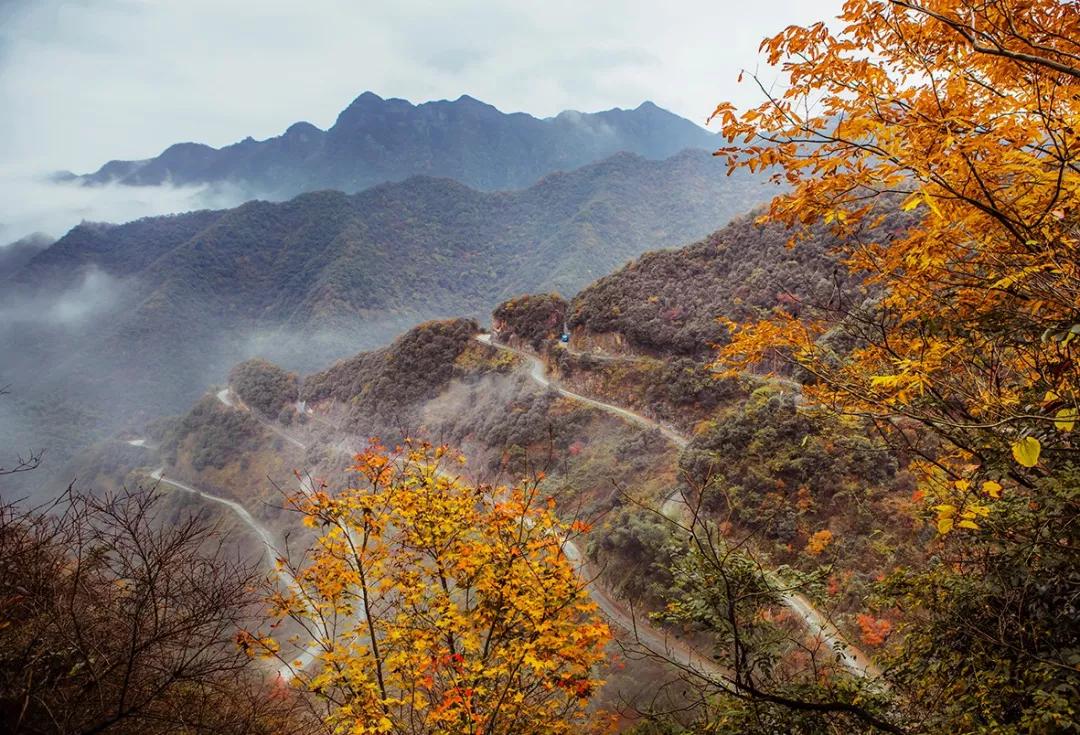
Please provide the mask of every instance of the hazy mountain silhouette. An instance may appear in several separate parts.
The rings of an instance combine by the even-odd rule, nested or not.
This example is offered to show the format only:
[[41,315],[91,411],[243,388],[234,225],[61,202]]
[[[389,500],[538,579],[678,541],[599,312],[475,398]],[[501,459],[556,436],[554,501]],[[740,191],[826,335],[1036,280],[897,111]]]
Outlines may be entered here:
[[333,126],[324,131],[305,121],[292,125],[280,136],[261,141],[250,138],[218,149],[191,142],[174,144],[155,158],[138,161],[110,161],[94,173],[79,177],[67,173],[60,176],[79,179],[88,184],[115,183],[135,186],[209,184],[230,184],[252,194],[272,198],[285,198],[304,192],[331,188],[351,193],[386,181],[399,181],[415,175],[446,176],[481,190],[525,189],[549,173],[574,169],[623,151],[658,160],[688,148],[706,149],[716,146],[714,134],[647,101],[631,111],[619,108],[596,113],[564,112],[552,118],[540,119],[524,113],[508,114],[469,96],[415,105],[403,99],[385,99],[366,91],[341,112]]

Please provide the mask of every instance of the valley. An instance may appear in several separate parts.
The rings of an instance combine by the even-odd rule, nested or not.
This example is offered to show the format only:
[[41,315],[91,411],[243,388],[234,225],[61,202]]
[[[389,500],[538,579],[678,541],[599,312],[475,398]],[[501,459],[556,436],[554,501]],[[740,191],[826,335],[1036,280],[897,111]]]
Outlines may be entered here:
[[[669,661],[681,675],[704,678],[723,687],[733,687],[732,672],[714,664],[710,655],[702,654],[672,631],[657,629],[643,616],[603,586],[578,543],[566,538],[561,549],[587,585],[590,594],[609,621],[622,631],[620,636],[637,656],[655,657]],[[546,365],[534,354],[492,341],[492,334],[482,333],[471,337],[482,345],[506,352],[522,363],[530,380],[538,386],[646,429],[679,449],[687,447],[689,439],[650,419],[620,407],[568,391],[549,379]],[[832,622],[827,621],[806,597],[796,592],[780,592],[783,603],[797,614],[811,637],[816,637],[830,658],[832,654],[855,675],[877,679],[880,675],[864,652],[848,643]],[[275,533],[254,518],[240,503],[167,476],[162,468],[150,472],[149,479],[225,506],[256,534],[270,559],[282,556],[281,530]],[[317,441],[329,447],[332,452],[348,457],[361,450],[354,436],[320,415],[327,408],[317,403],[309,408],[305,402],[295,406],[298,414],[332,431],[319,433]],[[309,445],[291,431],[240,402],[231,388],[227,387],[214,393],[215,400],[227,410],[242,412],[252,417],[269,432],[301,450],[307,450]],[[676,527],[692,533],[698,521],[693,507],[683,498],[682,489],[677,488],[662,498],[655,512],[673,517]],[[287,656],[281,672],[300,670],[312,663],[321,650],[317,640],[293,656]],[[298,470],[302,488],[313,486],[311,470]],[[127,441],[136,446],[146,446],[145,438]],[[782,589],[785,584],[775,577],[772,583]],[[283,584],[294,584],[287,572]]]
[[0,2],[0,162],[0,732],[28,735],[1078,735],[1080,723],[1080,17],[1068,0],[856,0],[748,6],[592,3],[281,3],[251,8],[210,0],[186,2]]
[[[549,288],[571,292],[646,248],[677,244],[707,232],[766,195],[761,182],[723,179],[717,164],[705,152],[687,152],[662,161],[649,161],[624,154],[573,172],[551,175],[528,190],[502,193],[479,192],[447,180],[416,178],[349,196],[332,192],[311,193],[285,203],[251,202],[233,210],[195,212],[116,225],[82,224],[11,272],[1,273],[0,311],[13,316],[0,325],[0,339],[12,346],[0,360],[0,370],[15,389],[9,401],[11,420],[0,422],[4,442],[50,447],[52,478],[58,482],[68,458],[92,441],[162,413],[179,411],[237,362],[259,353],[293,369],[310,369],[347,354],[381,344],[424,319],[485,314],[509,293]],[[73,301],[64,318],[42,324],[35,302]],[[70,419],[59,423],[50,418],[62,405]]]

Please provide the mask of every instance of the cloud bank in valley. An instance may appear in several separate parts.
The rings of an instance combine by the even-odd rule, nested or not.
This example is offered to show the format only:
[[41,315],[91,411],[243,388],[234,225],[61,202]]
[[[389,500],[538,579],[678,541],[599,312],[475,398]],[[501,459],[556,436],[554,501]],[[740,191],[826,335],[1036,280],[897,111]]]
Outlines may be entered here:
[[4,202],[0,214],[0,248],[33,233],[44,233],[56,239],[82,221],[105,222],[124,222],[143,217],[209,208],[215,209],[236,206],[245,199],[239,190],[227,187],[189,186],[133,187],[117,185],[85,186],[69,182],[54,182],[36,172],[0,173],[0,201]]
[[90,269],[82,275],[76,284],[66,290],[58,292],[50,290],[0,303],[0,321],[8,328],[18,329],[22,324],[74,327],[105,312],[118,302],[118,283],[116,279],[97,269]]

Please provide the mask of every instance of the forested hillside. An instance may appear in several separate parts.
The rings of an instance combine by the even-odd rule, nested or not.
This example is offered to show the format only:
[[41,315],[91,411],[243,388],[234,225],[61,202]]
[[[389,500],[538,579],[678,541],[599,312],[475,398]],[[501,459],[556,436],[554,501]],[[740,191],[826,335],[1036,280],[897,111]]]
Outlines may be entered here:
[[[482,191],[450,179],[416,177],[350,194],[336,190],[119,225],[81,225],[52,246],[31,242],[13,252],[14,274],[1,282],[3,370],[23,383],[9,396],[26,419],[11,425],[28,454],[0,458],[0,717],[17,734],[377,735],[1076,735],[1080,722],[1080,12],[1061,0],[847,0],[837,19],[779,28],[759,46],[772,78],[744,71],[763,98],[746,111],[721,101],[712,116],[724,138],[714,157],[690,150],[657,162],[625,152],[511,193]],[[399,165],[489,171],[481,187],[597,150],[596,130],[649,147],[661,127],[676,142],[689,129],[651,106],[586,118],[506,116],[469,98],[419,106],[362,95],[327,133],[299,124],[282,138],[218,150],[185,144],[150,162],[111,162],[97,176],[138,186],[181,175],[206,183],[237,175],[299,187],[311,162],[341,187]],[[59,433],[61,451],[100,435],[62,470],[77,479],[53,505],[8,500],[15,475],[53,489],[31,434],[34,420]],[[513,154],[518,165],[494,174],[488,169]]]
[[[842,267],[832,252],[839,243],[835,234],[824,228],[816,228],[792,247],[793,232],[780,224],[756,222],[757,214],[744,215],[701,241],[679,249],[646,253],[622,268],[586,287],[572,299],[567,316],[568,325],[594,341],[606,342],[615,347],[666,355],[707,356],[727,335],[717,317],[738,320],[750,319],[778,307],[795,315],[812,307],[839,308],[863,302],[869,295],[858,274]],[[903,232],[908,219],[903,212],[888,211],[862,234],[866,237],[888,240]]]
[[[350,195],[337,192],[310,193],[284,203],[251,202],[235,209],[148,218],[121,225],[83,224],[3,278],[0,306],[13,316],[2,328],[7,345],[0,369],[17,388],[11,400],[22,419],[18,440],[49,447],[59,459],[79,445],[80,437],[100,435],[132,421],[184,406],[211,381],[222,381],[231,364],[260,352],[292,369],[308,368],[386,341],[418,321],[456,315],[482,316],[507,295],[544,288],[570,293],[646,249],[683,242],[706,233],[768,195],[764,184],[751,176],[724,177],[722,167],[706,153],[687,152],[659,162],[624,153],[573,172],[553,174],[522,192],[483,193],[446,179],[416,178]],[[47,416],[60,401],[71,418],[63,432]]]

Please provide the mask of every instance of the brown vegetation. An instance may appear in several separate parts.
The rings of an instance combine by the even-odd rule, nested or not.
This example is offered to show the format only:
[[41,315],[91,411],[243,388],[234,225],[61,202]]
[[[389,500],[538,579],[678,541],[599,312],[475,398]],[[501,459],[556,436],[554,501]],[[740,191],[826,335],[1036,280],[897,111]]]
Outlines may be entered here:
[[241,735],[312,732],[312,724],[294,694],[272,690],[265,671],[257,668],[235,643],[236,633],[258,616],[255,567],[229,554],[216,527],[189,513],[164,526],[157,494],[137,490],[95,497],[70,492],[54,509],[25,511],[8,504],[0,508],[0,718],[7,733],[89,735],[106,732],[143,735],[201,732]]

